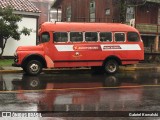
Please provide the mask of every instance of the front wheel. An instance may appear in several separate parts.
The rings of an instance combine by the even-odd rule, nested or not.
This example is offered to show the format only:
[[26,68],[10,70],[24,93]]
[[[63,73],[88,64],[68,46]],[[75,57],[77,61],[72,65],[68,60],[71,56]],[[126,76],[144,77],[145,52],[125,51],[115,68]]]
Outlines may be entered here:
[[104,69],[106,73],[113,74],[117,72],[119,68],[118,62],[115,60],[110,60],[106,61],[104,65]]
[[28,62],[26,69],[27,74],[32,75],[39,75],[37,74],[41,73],[42,69],[42,65],[41,62],[40,62],[36,60],[30,60],[32,61]]

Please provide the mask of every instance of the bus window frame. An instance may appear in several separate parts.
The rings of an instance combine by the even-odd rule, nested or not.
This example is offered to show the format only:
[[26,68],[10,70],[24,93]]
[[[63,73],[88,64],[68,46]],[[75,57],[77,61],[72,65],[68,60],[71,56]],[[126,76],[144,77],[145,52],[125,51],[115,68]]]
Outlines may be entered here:
[[[53,43],[68,43],[69,39],[69,33],[65,31],[61,32],[57,31],[53,31],[55,32],[52,32],[53,36]],[[67,33],[67,41],[65,42],[56,42],[54,39],[54,33]]]
[[[68,42],[75,43],[80,43],[84,42],[84,35],[83,31],[70,31],[69,34],[69,38]],[[71,41],[71,33],[82,33],[82,41]]]
[[83,31],[83,42],[87,42],[85,40],[85,31]]
[[[100,42],[99,37],[99,32],[95,32],[91,31],[93,32],[87,31],[85,31],[84,34],[84,40],[85,42],[89,42],[93,43],[96,42]],[[97,33],[97,41],[86,41],[86,33]]]
[[[114,41],[114,37],[113,32],[107,32],[101,31],[103,32],[99,32],[99,38],[99,42],[106,43],[113,42]],[[109,41],[102,41],[100,40],[101,38],[100,33],[111,33],[111,39],[113,40]]]
[[[122,42],[122,43],[126,42],[127,38],[126,37],[126,32],[114,32],[114,42],[118,43]],[[116,37],[115,34],[118,33],[123,33],[124,35],[124,39],[126,40],[122,41],[116,41]]]
[[[39,41],[40,43],[41,44],[49,42],[51,38],[50,32],[46,31],[45,31],[41,33]],[[45,33],[47,33],[49,35],[49,39],[48,40],[44,42],[42,39],[42,35]]]
[[[141,41],[141,37],[140,36],[137,32],[131,31],[127,32],[127,36],[126,34],[127,40],[129,42],[140,42]],[[128,38],[128,33],[136,33],[138,38],[138,40],[136,41],[130,41]]]

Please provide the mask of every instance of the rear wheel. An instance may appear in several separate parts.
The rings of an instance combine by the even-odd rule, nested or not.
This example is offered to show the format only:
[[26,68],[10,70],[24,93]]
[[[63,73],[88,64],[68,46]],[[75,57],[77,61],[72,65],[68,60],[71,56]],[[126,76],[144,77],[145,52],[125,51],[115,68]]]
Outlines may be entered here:
[[42,69],[42,63],[36,60],[32,60],[29,62],[28,63],[26,67],[26,73],[30,75],[39,75],[37,74],[41,73]]
[[119,68],[118,62],[115,60],[110,60],[106,61],[104,65],[104,69],[106,73],[113,74],[117,72]]

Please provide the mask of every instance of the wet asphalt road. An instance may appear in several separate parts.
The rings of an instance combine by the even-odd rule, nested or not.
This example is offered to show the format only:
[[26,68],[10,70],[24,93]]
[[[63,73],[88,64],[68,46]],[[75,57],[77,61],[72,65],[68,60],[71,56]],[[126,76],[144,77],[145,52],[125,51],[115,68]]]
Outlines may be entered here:
[[[0,74],[0,111],[38,111],[42,113],[43,118],[31,118],[32,120],[36,119],[37,120],[45,119],[43,120],[71,120],[69,119],[76,120],[130,120],[159,120],[160,118],[160,71],[148,71],[126,72],[121,72],[114,75],[98,74],[91,74],[90,71],[84,70],[79,71],[59,71],[51,73],[46,74],[42,74],[38,76],[29,76],[21,74]],[[154,115],[158,114],[158,117],[142,117],[142,113],[149,114],[154,113]],[[134,117],[136,113],[140,114],[140,117]],[[17,120],[19,118],[6,118],[9,119]],[[2,120],[5,118],[0,117]]]

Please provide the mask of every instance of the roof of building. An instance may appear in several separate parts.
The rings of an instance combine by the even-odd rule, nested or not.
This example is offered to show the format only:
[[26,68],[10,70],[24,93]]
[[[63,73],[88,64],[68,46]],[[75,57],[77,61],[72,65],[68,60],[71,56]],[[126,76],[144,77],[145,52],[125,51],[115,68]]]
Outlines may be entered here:
[[15,10],[17,11],[28,12],[40,13],[41,12],[31,1],[27,0],[0,0],[0,6],[1,8],[5,8],[9,6],[10,6]]
[[43,2],[41,3],[45,2],[49,2],[47,3],[52,2],[52,4],[54,0],[31,0],[29,1],[36,2]]

